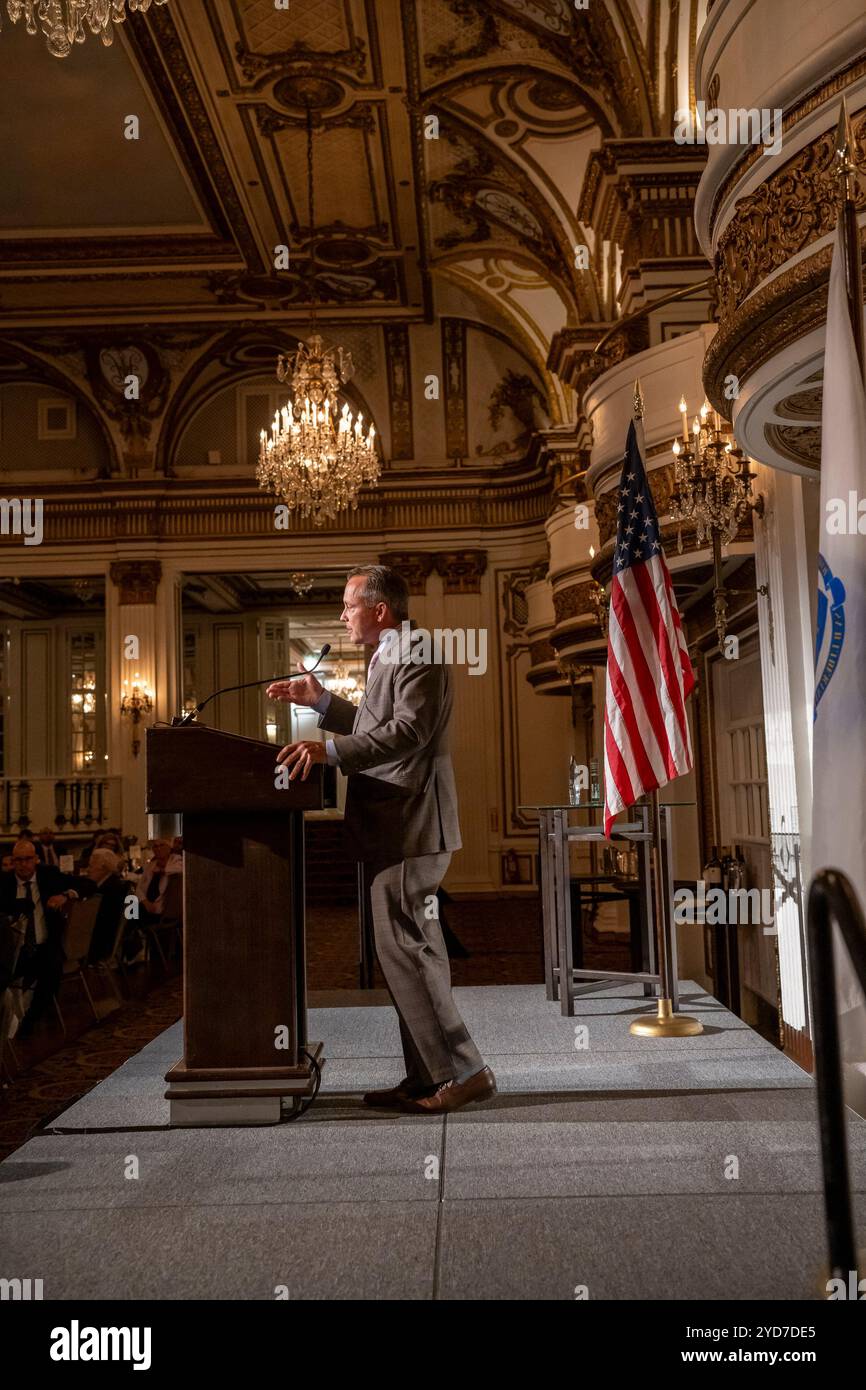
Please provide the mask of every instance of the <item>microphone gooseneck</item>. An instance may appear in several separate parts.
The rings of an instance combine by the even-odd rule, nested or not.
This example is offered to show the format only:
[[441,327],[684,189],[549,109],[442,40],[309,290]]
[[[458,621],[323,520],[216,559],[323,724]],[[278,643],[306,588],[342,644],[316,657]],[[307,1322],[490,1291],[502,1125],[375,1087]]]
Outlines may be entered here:
[[[230,693],[263,685],[268,685],[281,680],[290,680],[300,678],[301,672],[294,675],[271,677],[244,683],[221,689],[208,696],[185,715],[173,721],[176,727],[192,724],[207,705],[213,700],[224,694]],[[313,666],[306,670],[303,674],[312,674],[331,650],[331,644],[325,642]]]

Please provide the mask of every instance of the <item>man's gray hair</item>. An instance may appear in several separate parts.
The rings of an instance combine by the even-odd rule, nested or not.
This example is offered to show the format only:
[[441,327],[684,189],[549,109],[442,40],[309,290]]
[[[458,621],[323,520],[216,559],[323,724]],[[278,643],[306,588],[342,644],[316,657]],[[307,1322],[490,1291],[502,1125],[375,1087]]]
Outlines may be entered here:
[[106,847],[97,847],[91,853],[88,863],[88,867],[95,868],[105,868],[112,874],[117,873],[119,866],[119,858],[115,853]]
[[384,565],[371,564],[354,568],[347,574],[349,579],[363,575],[365,582],[362,597],[367,607],[372,607],[379,603],[387,604],[395,618],[400,621],[408,619],[409,599],[409,587],[402,575],[394,568]]

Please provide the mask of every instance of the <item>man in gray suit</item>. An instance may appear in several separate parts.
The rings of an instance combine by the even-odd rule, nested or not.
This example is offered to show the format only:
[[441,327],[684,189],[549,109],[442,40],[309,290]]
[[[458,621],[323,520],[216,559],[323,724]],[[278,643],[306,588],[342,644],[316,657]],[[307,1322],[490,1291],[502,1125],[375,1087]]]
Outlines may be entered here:
[[408,616],[408,587],[400,574],[387,566],[368,565],[349,572],[341,618],[351,641],[375,648],[369,665],[365,695],[359,707],[327,691],[312,674],[268,686],[268,697],[314,708],[320,715],[319,725],[333,736],[324,741],[297,742],[282,749],[276,760],[290,769],[290,778],[306,778],[313,763],[332,762],[348,776],[345,828],[353,858],[363,861],[377,956],[399,1018],[407,1076],[394,1089],[365,1094],[366,1104],[424,1114],[442,1113],[494,1095],[497,1088],[453,1002],[449,962],[438,919],[436,893],[455,849],[461,848],[455,784],[447,741],[452,704],[451,674],[446,663],[418,662],[397,639]]

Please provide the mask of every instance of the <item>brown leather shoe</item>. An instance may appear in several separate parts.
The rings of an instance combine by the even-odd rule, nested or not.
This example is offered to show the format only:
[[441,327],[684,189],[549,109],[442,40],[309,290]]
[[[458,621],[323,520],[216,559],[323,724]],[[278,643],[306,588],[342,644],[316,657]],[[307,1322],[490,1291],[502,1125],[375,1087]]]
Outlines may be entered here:
[[497,1089],[494,1074],[486,1065],[483,1069],[461,1083],[455,1080],[451,1080],[441,1083],[437,1089],[426,1096],[409,1097],[399,1101],[399,1108],[408,1113],[434,1115],[454,1111],[469,1103],[486,1100],[496,1094]]
[[395,1088],[373,1091],[364,1094],[363,1099],[365,1104],[374,1108],[400,1108],[402,1102],[424,1094],[425,1090],[430,1090],[412,1082],[408,1078],[404,1078]]

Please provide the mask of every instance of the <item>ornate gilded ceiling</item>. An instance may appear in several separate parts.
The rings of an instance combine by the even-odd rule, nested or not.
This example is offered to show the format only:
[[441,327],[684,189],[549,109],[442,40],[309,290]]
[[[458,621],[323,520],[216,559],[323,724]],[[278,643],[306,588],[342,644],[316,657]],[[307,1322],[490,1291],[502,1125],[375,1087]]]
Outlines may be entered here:
[[[332,317],[430,318],[433,277],[441,273],[495,301],[528,337],[546,341],[564,323],[598,316],[592,276],[575,269],[575,248],[585,240],[575,212],[587,159],[603,136],[653,134],[664,102],[647,51],[647,22],[661,45],[658,5],[641,0],[595,3],[578,16],[569,0],[311,0],[279,9],[269,0],[177,0],[127,24],[111,51],[87,44],[62,63],[48,64],[43,49],[17,28],[4,31],[0,53],[0,118],[5,134],[0,200],[0,310],[7,326],[288,319],[305,317],[311,299],[310,256],[315,246],[315,294]],[[311,229],[306,190],[306,121],[309,108],[315,125],[316,225]],[[137,138],[127,139],[129,116],[138,118]],[[530,324],[535,293],[542,329]],[[288,264],[277,265],[280,246],[288,247]]]
[[[568,0],[300,0],[280,9],[270,0],[174,0],[124,24],[112,49],[86,43],[60,64],[18,27],[4,30],[0,44],[0,126],[11,133],[0,157],[0,382],[47,380],[95,410],[114,453],[101,472],[169,473],[192,410],[232,382],[268,374],[275,350],[308,333],[311,305],[356,354],[358,402],[375,418],[388,464],[493,463],[522,447],[524,396],[539,391],[539,416],[555,427],[575,418],[569,388],[546,366],[555,334],[610,319],[616,287],[610,230],[597,238],[580,207],[587,171],[604,139],[658,145],[689,77],[678,74],[677,52],[696,32],[666,0],[595,0],[581,12]],[[480,425],[502,395],[517,402],[515,380],[523,394],[500,434]],[[131,407],[118,387],[130,362],[141,379],[141,398]],[[442,375],[442,405],[432,414],[423,393],[429,371]],[[308,123],[313,129],[315,207],[308,205]],[[489,335],[467,353],[464,323]],[[382,370],[364,374],[372,353]],[[236,452],[226,439],[222,464]]]

